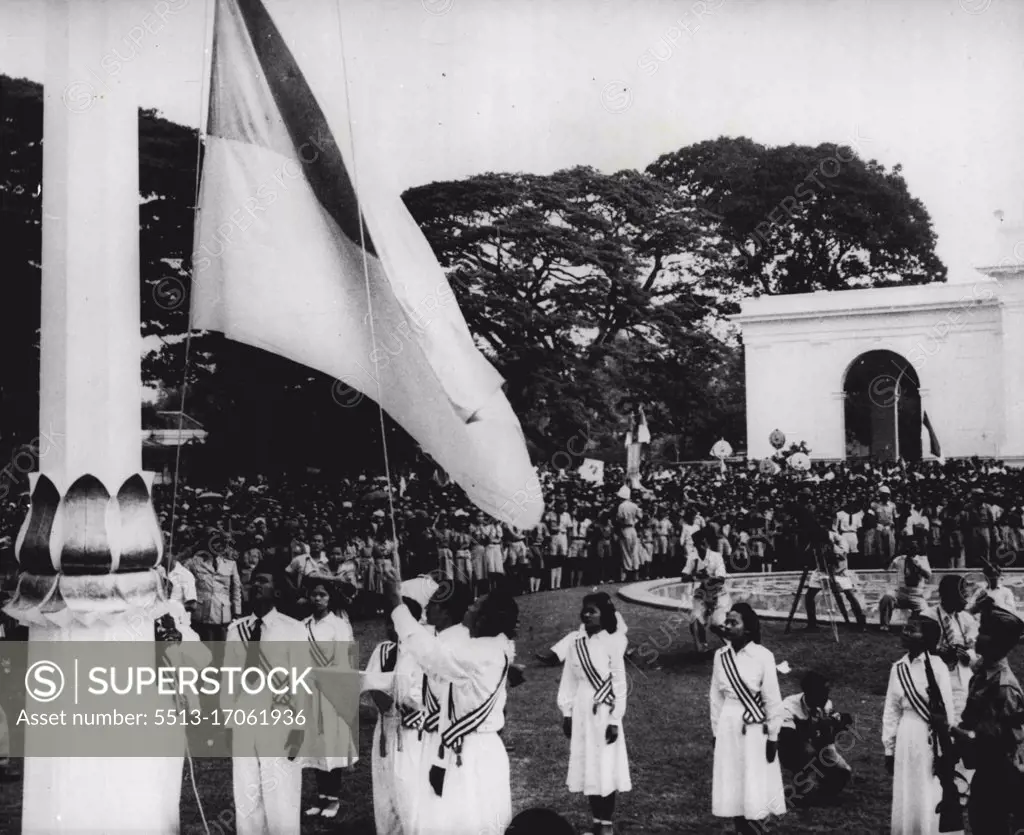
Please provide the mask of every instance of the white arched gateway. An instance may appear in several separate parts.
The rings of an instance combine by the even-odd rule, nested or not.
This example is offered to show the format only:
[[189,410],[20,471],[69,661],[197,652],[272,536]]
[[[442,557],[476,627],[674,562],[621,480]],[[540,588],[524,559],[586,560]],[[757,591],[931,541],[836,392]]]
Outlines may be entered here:
[[776,427],[784,432],[788,442],[806,441],[813,458],[902,458],[912,460],[930,456],[930,444],[921,424],[926,413],[945,457],[988,456],[1024,463],[1024,260],[1007,256],[969,282],[763,297],[746,301],[734,319],[742,329],[745,360],[748,456],[758,459],[773,453],[768,436]]

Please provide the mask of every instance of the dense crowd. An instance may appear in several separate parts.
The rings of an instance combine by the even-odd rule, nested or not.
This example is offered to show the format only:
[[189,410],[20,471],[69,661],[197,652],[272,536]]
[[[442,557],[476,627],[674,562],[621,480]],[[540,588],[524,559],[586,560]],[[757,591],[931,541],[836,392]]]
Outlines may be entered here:
[[[808,472],[765,472],[759,464],[646,468],[629,487],[622,469],[606,467],[602,483],[542,467],[546,511],[540,525],[527,532],[496,522],[469,506],[461,491],[438,478],[360,476],[352,479],[239,477],[222,484],[163,484],[154,496],[167,543],[167,588],[181,615],[173,632],[209,641],[256,640],[253,624],[263,624],[262,641],[298,640],[322,649],[353,638],[349,617],[385,615],[389,639],[373,650],[365,675],[404,671],[367,688],[380,712],[371,749],[377,831],[469,832],[511,820],[508,761],[503,740],[505,688],[522,681],[521,669],[512,663],[518,611],[513,595],[571,586],[663,576],[689,579],[697,649],[708,651],[708,631],[719,638],[711,684],[711,721],[715,738],[712,813],[735,821],[737,832],[759,832],[758,822],[840,792],[851,774],[835,742],[852,720],[828,701],[828,681],[812,671],[804,678],[802,693],[781,701],[772,653],[760,645],[759,619],[748,605],[731,601],[721,579],[728,573],[805,567],[809,531],[835,545],[837,581],[863,624],[863,611],[844,579],[847,566],[873,568],[904,561],[882,625],[896,606],[913,611],[903,639],[909,654],[894,666],[884,714],[886,766],[894,773],[893,831],[935,831],[937,802],[950,780],[938,781],[930,741],[935,710],[914,713],[926,699],[942,705],[948,762],[975,765],[976,711],[1009,709],[967,684],[1006,676],[1004,656],[1024,629],[999,596],[997,577],[975,621],[958,576],[943,578],[939,605],[927,610],[914,566],[927,578],[932,566],[982,566],[995,575],[1024,549],[1023,474],[994,460],[909,463],[816,465]],[[567,787],[588,797],[594,832],[612,833],[617,794],[632,789],[623,728],[627,627],[606,593],[595,592],[584,598],[580,627],[545,654],[564,667],[557,701],[570,742]],[[317,769],[317,795],[303,815],[337,816],[341,770],[357,762],[350,756],[301,757],[274,803],[235,797],[238,814],[273,817],[284,832],[297,827],[302,767]],[[4,505],[0,531],[8,574],[13,576],[12,543],[26,510],[25,496]],[[780,767],[801,776],[829,749],[829,760],[809,789],[794,797],[782,785]],[[235,754],[235,781],[262,781],[269,761]],[[478,717],[464,738],[428,733],[432,717],[443,714],[453,728]],[[971,818],[1012,813],[978,790]],[[431,576],[418,598],[407,596],[399,577]],[[322,698],[313,705],[322,722],[332,713]],[[979,639],[979,630],[1002,641],[996,651]],[[813,597],[823,580],[808,593],[808,621],[813,625]],[[935,654],[935,671],[916,665]],[[746,738],[750,723],[764,727],[761,733]]]
[[[730,572],[804,568],[797,544],[801,494],[810,493],[818,524],[839,534],[847,544],[851,568],[886,568],[903,543],[912,540],[934,567],[978,567],[987,560],[1010,566],[1024,547],[1024,474],[997,461],[974,459],[943,462],[815,464],[809,472],[764,473],[756,462],[726,466],[645,467],[631,497],[639,509],[637,563],[622,559],[616,520],[625,475],[620,467],[606,467],[602,484],[585,480],[577,472],[540,468],[547,508],[541,526],[523,532],[495,522],[472,506],[456,486],[406,472],[392,478],[368,475],[348,479],[239,477],[220,484],[158,485],[154,498],[169,550],[179,562],[204,553],[235,561],[242,582],[261,559],[269,558],[299,577],[324,570],[344,578],[361,591],[361,607],[377,610],[382,587],[380,567],[397,551],[403,577],[431,574],[468,585],[475,594],[494,586],[498,578],[518,593],[604,582],[678,575],[693,547],[692,534],[707,527]],[[0,567],[9,580],[16,571],[11,548],[28,506],[26,495],[0,505]]]

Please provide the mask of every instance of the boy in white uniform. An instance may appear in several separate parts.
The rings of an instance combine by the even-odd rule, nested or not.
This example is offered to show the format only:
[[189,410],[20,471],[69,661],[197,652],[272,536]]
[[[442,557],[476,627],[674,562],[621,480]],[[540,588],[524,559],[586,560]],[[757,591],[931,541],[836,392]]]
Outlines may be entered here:
[[[283,721],[275,725],[255,726],[232,725],[233,769],[233,787],[237,835],[299,835],[302,776],[301,761],[295,761],[305,737],[305,727],[296,720],[290,724]],[[305,630],[301,623],[279,612],[276,604],[288,581],[270,564],[264,561],[253,570],[250,589],[251,615],[231,623],[228,629],[224,666],[296,669],[300,671],[312,667]],[[238,686],[236,679],[235,695],[228,695],[226,686],[221,695],[221,708],[259,714],[265,710],[269,716],[275,709],[295,719],[301,710],[307,719],[312,713],[312,700],[301,685],[293,688],[290,681],[284,683],[296,694],[274,696],[268,687],[251,695]],[[256,676],[250,676],[250,688]]]

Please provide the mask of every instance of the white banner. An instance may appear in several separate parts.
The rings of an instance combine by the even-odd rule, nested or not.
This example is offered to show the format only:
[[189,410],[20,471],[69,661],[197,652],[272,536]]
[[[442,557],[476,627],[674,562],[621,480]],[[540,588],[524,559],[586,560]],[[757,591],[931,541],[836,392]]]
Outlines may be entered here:
[[600,485],[604,484],[604,462],[599,460],[591,459],[585,459],[578,471],[580,476],[583,480]]

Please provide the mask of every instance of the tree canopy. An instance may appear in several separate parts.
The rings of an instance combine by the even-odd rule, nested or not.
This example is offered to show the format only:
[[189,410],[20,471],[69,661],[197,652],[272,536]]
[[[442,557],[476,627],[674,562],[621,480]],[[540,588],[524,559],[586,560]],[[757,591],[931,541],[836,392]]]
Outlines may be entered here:
[[[582,431],[598,449],[621,455],[621,436],[633,408],[644,404],[654,434],[676,436],[675,448],[686,457],[701,457],[723,435],[740,448],[744,435],[741,345],[726,319],[744,296],[945,280],[929,216],[920,201],[910,195],[898,165],[891,172],[839,145],[764,147],[744,138],[722,138],[683,148],[660,158],[645,170],[608,174],[581,166],[545,175],[497,173],[415,187],[402,196],[447,272],[475,340],[507,380],[507,392],[536,455],[551,456]],[[225,467],[237,469],[380,460],[377,405],[339,392],[333,380],[270,354],[209,334],[191,339],[186,411],[205,425]],[[0,446],[26,442],[37,433],[41,235],[42,99],[40,84],[0,77],[0,213],[5,251],[0,303],[8,314],[0,338],[5,360],[0,370]],[[161,408],[178,409],[183,385],[196,172],[202,156],[196,133],[145,110],[139,112],[140,178],[141,325],[143,335],[161,337],[162,346],[143,357],[143,381],[162,390]],[[389,449],[412,458],[415,445],[387,420]]]
[[745,138],[721,138],[689,146],[658,158],[646,171],[690,199],[710,218],[714,218],[724,268],[739,293],[784,294],[898,284],[921,284],[946,280],[947,271],[935,253],[936,238],[928,212],[920,200],[911,196],[898,164],[889,172],[876,161],[863,161],[851,147],[825,143],[814,148],[803,146],[766,147]]

